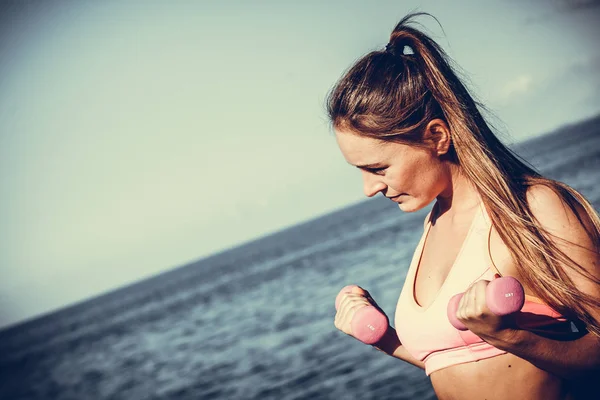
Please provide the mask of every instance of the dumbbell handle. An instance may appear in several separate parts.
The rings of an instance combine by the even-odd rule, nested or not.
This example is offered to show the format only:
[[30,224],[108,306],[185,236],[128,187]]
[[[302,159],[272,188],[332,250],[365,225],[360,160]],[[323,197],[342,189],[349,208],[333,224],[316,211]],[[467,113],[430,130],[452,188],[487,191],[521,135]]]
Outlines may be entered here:
[[[386,316],[373,306],[365,306],[356,311],[351,321],[352,335],[361,342],[372,345],[380,341],[387,330],[389,322]],[[336,297],[335,306],[337,311],[342,297],[345,293],[351,293],[353,287],[358,287],[355,285],[348,285],[342,289]]]
[[[521,310],[524,304],[525,298],[524,290],[521,284],[513,277],[509,276],[495,279],[489,283],[486,289],[486,305],[493,313],[499,316],[503,316],[517,312]],[[467,330],[466,326],[455,316],[458,308],[459,303],[464,293],[460,293],[452,297],[448,303],[447,312],[448,318],[451,324],[457,329],[463,331]]]

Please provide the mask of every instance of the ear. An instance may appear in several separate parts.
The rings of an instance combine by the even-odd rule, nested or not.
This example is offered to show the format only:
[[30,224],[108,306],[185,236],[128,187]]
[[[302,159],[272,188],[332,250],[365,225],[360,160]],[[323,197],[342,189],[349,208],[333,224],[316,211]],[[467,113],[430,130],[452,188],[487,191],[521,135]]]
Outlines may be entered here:
[[450,130],[447,124],[444,120],[440,119],[433,119],[427,124],[425,131],[425,136],[433,145],[433,149],[437,154],[439,156],[447,153],[449,150],[451,142],[451,137]]

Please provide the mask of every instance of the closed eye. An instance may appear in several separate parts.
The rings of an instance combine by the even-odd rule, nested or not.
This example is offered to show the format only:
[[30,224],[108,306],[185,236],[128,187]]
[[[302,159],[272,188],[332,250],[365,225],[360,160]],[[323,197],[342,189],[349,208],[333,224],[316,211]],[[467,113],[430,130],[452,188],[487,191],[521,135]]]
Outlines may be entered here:
[[376,175],[384,175],[387,167],[383,167],[379,168],[363,168],[365,171]]

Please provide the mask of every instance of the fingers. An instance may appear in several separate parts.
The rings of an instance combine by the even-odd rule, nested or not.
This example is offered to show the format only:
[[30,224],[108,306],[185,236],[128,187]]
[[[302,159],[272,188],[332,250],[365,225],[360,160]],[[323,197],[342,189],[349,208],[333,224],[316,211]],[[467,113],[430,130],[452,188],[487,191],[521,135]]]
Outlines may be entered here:
[[459,302],[456,315],[459,320],[464,323],[470,320],[480,318],[486,311],[486,288],[489,283],[487,280],[480,280],[471,285],[464,294]]
[[370,304],[378,308],[380,308],[379,307],[368,291],[358,286],[357,286],[353,288],[351,292],[357,294],[364,296]]
[[340,302],[335,318],[334,324],[336,328],[349,335],[352,335],[351,324],[352,319],[357,310],[370,304],[366,297],[364,295],[356,293],[355,289],[353,289],[352,293],[345,293]]
[[358,286],[353,286],[350,293],[352,293],[360,295],[367,297],[370,296],[369,292],[366,290]]
[[338,311],[339,318],[343,321],[347,320],[351,320],[352,315],[353,316],[357,309],[366,306],[370,304],[365,297],[360,295],[352,294],[347,294],[340,303],[340,307]]

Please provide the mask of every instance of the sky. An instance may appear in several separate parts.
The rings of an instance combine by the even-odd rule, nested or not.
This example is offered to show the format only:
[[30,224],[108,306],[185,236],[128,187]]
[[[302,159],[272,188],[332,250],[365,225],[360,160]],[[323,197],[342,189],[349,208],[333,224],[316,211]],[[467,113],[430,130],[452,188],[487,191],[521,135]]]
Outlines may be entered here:
[[227,1],[10,1],[3,1],[0,14],[0,327],[14,324],[196,260],[225,249],[363,200],[360,172],[347,165],[338,150],[324,110],[325,96],[343,72],[364,54],[384,47],[395,24],[409,11],[432,12],[443,27],[427,16],[419,19],[426,30],[454,58],[474,95],[494,113],[490,117],[504,142],[515,143],[600,113],[600,64],[599,31],[600,1],[530,0],[485,1]]

